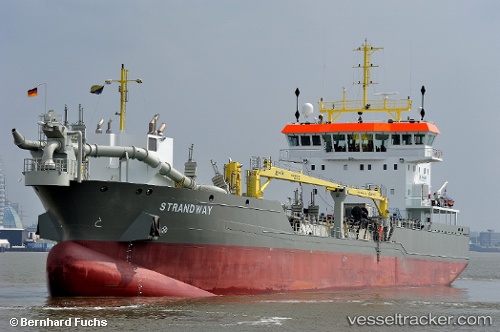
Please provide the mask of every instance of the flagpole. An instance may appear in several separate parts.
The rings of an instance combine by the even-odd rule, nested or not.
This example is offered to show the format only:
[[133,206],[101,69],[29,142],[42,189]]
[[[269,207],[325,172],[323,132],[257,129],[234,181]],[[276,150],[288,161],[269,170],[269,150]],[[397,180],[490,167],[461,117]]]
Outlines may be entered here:
[[45,87],[45,111],[44,113],[48,112],[47,111],[47,84],[45,83],[41,83],[36,86],[38,87],[42,85],[46,86]]

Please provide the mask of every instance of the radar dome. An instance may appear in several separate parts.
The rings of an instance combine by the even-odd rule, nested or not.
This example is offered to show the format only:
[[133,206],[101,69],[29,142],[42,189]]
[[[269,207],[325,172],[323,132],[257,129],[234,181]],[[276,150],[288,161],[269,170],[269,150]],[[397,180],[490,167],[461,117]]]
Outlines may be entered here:
[[313,105],[310,103],[304,103],[302,107],[302,114],[306,117],[307,117],[313,114]]

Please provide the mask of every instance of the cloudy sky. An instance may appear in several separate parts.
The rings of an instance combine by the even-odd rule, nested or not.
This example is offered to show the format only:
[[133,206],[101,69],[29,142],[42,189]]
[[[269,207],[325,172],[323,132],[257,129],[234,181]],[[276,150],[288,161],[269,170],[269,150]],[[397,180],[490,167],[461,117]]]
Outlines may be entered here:
[[199,164],[201,182],[209,182],[212,175],[210,158],[222,165],[229,157],[247,164],[252,155],[278,157],[278,150],[287,147],[280,130],[286,123],[294,121],[295,103],[294,89],[301,89],[300,101],[316,105],[321,96],[326,100],[340,99],[344,85],[351,99],[360,98],[360,91],[352,83],[358,75],[351,67],[359,62],[360,53],[351,51],[367,39],[372,45],[384,47],[371,61],[381,67],[371,75],[377,83],[374,92],[397,91],[402,99],[409,95],[414,101],[413,117],[417,117],[421,85],[426,87],[426,119],[436,123],[442,133],[435,142],[435,147],[444,151],[444,162],[433,167],[433,190],[449,180],[448,193],[461,211],[459,221],[475,230],[499,229],[496,207],[499,202],[496,192],[500,188],[498,128],[500,121],[498,95],[500,84],[500,19],[500,2],[475,0],[366,1],[262,0],[240,1],[191,1],[3,0],[0,12],[0,41],[2,45],[0,73],[0,153],[7,178],[7,192],[9,200],[23,204],[26,225],[34,222],[43,209],[31,188],[24,187],[21,173],[24,159],[29,155],[12,144],[11,129],[16,128],[29,138],[37,139],[37,117],[45,109],[45,85],[40,86],[38,98],[27,98],[27,90],[46,82],[47,108],[62,112],[67,103],[71,120],[75,122],[79,103],[85,108],[85,121],[92,131],[100,118],[113,118],[113,129],[118,130],[119,97],[116,85],[106,86],[101,96],[89,94],[89,87],[109,79],[119,79],[121,63],[129,68],[129,79],[142,78],[143,84],[129,83],[129,102],[127,106],[127,132],[145,132],[150,119],[157,112],[167,124],[166,134],[174,138],[174,166],[182,171],[191,142],[195,144],[194,156]]

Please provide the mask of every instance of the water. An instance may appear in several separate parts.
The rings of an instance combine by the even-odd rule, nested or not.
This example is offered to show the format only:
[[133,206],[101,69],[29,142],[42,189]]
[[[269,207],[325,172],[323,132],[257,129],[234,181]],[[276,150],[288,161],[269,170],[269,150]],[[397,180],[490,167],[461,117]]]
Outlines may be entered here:
[[[275,331],[465,331],[500,331],[500,253],[472,253],[469,266],[451,287],[436,287],[358,290],[352,291],[281,294],[254,296],[234,296],[194,299],[140,298],[49,298],[46,287],[45,270],[46,253],[27,253],[9,252],[0,254],[0,331],[67,331],[88,331],[92,330],[119,331],[139,330],[144,331],[267,331],[271,328]],[[14,318],[19,322],[43,324],[62,325],[61,327],[44,327],[36,326],[12,327],[9,321]],[[358,321],[353,325],[349,325],[349,319]]]

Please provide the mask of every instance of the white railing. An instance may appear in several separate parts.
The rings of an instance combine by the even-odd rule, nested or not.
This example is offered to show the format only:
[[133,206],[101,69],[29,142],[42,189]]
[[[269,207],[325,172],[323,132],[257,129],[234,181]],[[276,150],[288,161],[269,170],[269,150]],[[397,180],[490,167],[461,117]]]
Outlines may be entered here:
[[77,164],[76,160],[70,160],[62,158],[53,158],[53,163],[42,162],[42,158],[38,158],[28,159],[28,158],[24,160],[24,172],[28,173],[29,172],[55,171],[71,174],[76,174]]
[[279,159],[286,161],[293,161],[297,162],[306,159],[315,157],[318,158],[335,160],[336,159],[340,160],[349,159],[385,159],[389,157],[408,158],[408,160],[425,160],[442,161],[443,152],[441,150],[433,149],[432,147],[418,148],[408,146],[406,147],[402,146],[401,148],[388,148],[386,152],[363,152],[359,151],[337,152],[327,152],[322,148],[311,149],[305,148],[285,149],[281,149],[279,153]]

